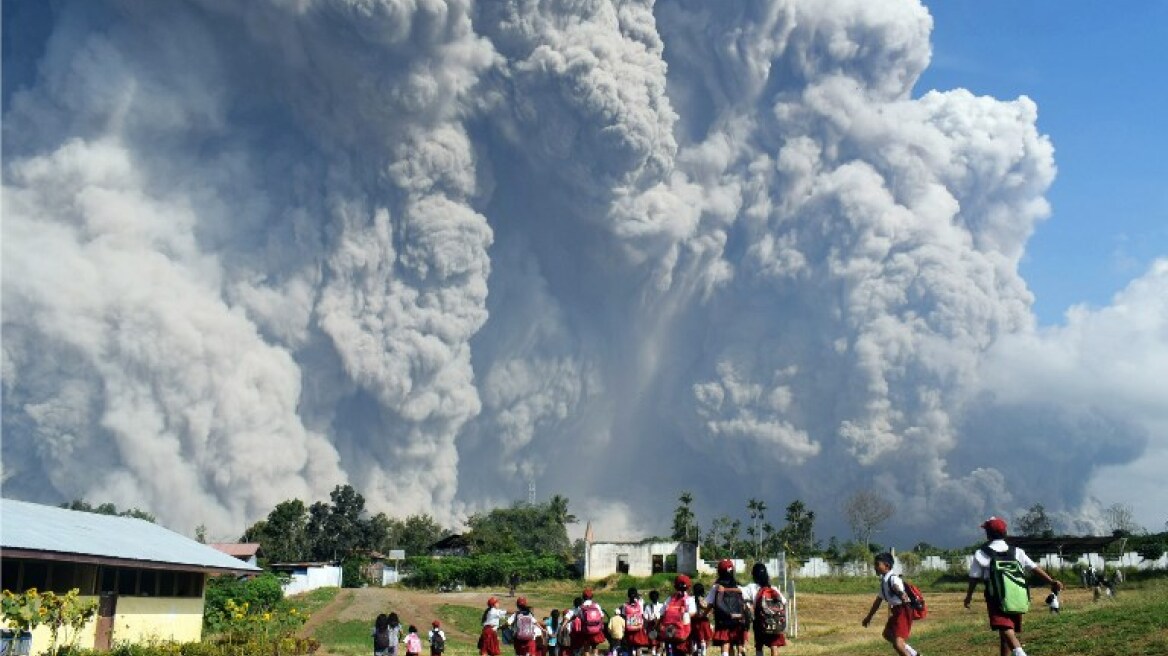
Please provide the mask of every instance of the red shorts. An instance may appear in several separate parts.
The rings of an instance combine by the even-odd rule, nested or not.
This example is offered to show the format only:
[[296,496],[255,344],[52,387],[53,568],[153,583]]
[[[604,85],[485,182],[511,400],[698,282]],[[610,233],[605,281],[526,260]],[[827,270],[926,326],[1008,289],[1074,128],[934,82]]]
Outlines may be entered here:
[[912,618],[910,610],[908,606],[901,604],[899,605],[891,606],[891,611],[887,620],[883,633],[885,639],[891,641],[896,638],[900,638],[906,640],[910,637],[912,625]]
[[717,646],[726,644],[735,645],[740,645],[745,644],[746,636],[748,632],[746,627],[731,629],[715,628],[712,638],[712,643]]
[[501,650],[498,634],[494,628],[490,626],[483,626],[478,642],[478,647],[480,654],[486,654],[489,656],[500,656]]
[[1010,614],[1003,612],[998,604],[987,599],[987,609],[989,620],[990,629],[994,630],[1012,629],[1017,633],[1022,631],[1022,614]]

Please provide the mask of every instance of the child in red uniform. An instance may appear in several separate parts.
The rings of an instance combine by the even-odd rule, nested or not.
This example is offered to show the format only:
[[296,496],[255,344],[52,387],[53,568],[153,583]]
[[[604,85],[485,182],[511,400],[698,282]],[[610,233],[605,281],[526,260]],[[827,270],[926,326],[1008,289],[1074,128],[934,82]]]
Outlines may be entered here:
[[874,565],[877,573],[881,578],[880,592],[875,599],[868,614],[861,623],[864,627],[868,626],[882,602],[887,602],[890,610],[882,635],[892,646],[895,652],[900,656],[919,656],[918,652],[906,642],[911,635],[912,621],[908,596],[901,576],[891,573],[895,562],[894,557],[889,553],[882,553],[875,556]]
[[767,568],[763,563],[756,563],[751,571],[753,582],[744,588],[744,594],[747,602],[751,604],[754,610],[755,625],[754,630],[755,637],[754,641],[756,656],[762,656],[764,649],[768,651],[769,656],[777,656],[778,648],[787,644],[784,632],[767,633],[761,612],[761,605],[765,600],[776,600],[785,609],[787,600],[780,590],[772,585]]
[[711,643],[720,648],[722,656],[727,656],[732,653],[737,656],[742,653],[748,631],[744,614],[737,618],[725,616],[719,607],[720,597],[724,596],[728,599],[736,598],[738,607],[744,607],[744,598],[740,587],[734,576],[734,566],[732,560],[724,559],[717,564],[717,577],[707,596],[707,602],[713,607],[714,617],[714,630]]
[[491,596],[488,601],[486,608],[482,616],[482,630],[478,642],[479,656],[500,656],[501,648],[498,632],[499,622],[506,617],[506,612],[498,607],[498,598]]
[[513,644],[516,656],[536,656],[536,641],[542,634],[541,624],[534,615],[525,597],[521,596],[516,601],[517,612],[509,618],[509,624],[514,633]]
[[691,652],[699,656],[706,656],[707,647],[712,644],[713,634],[713,628],[710,618],[712,610],[706,599],[706,590],[703,583],[694,583],[693,589],[696,608],[696,612],[692,620],[693,625],[691,631]]

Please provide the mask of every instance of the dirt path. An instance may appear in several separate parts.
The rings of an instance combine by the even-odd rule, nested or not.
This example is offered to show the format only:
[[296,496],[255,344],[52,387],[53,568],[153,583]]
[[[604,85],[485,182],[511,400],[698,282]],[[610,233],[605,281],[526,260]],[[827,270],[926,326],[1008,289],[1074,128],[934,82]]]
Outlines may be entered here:
[[[428,631],[430,620],[439,617],[438,608],[446,604],[462,605],[474,608],[480,607],[491,593],[478,591],[440,594],[434,592],[395,588],[371,588],[343,589],[329,604],[312,615],[298,633],[302,636],[311,636],[322,626],[332,620],[340,622],[363,621],[372,626],[375,617],[380,613],[396,612],[402,618],[403,624],[423,622],[418,625],[419,631]],[[479,636],[467,634],[456,627],[442,626],[449,639],[473,642]]]

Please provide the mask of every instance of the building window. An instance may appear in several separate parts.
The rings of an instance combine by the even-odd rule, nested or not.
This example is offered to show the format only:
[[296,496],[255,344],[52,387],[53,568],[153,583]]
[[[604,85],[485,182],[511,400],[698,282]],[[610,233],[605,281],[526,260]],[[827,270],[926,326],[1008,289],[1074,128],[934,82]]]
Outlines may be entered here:
[[117,591],[117,574],[118,570],[116,567],[105,566],[101,567],[99,593],[112,593]]
[[157,582],[156,572],[153,570],[141,570],[139,576],[139,586],[138,591],[141,596],[157,596],[156,586]]
[[168,571],[163,571],[159,573],[159,582],[158,595],[162,597],[170,597],[175,596],[175,582],[176,576],[174,572]]
[[117,568],[117,591],[119,595],[135,595],[137,592],[138,576],[138,570],[122,568]]
[[25,561],[24,563],[21,584],[24,591],[35,587],[39,591],[43,591],[48,589],[48,580],[49,568],[47,563],[35,561]]
[[20,592],[24,590],[20,581],[20,565],[21,561],[10,559],[0,560],[0,586],[7,590],[14,592]]
[[629,574],[629,558],[628,554],[617,554],[617,560],[616,571],[620,574]]

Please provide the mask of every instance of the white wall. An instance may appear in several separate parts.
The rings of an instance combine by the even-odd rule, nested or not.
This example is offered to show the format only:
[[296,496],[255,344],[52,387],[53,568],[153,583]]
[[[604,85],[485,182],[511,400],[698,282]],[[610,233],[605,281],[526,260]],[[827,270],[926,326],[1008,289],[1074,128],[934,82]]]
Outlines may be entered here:
[[319,567],[310,567],[305,570],[297,570],[293,573],[290,582],[282,587],[286,596],[293,595],[324,587],[342,587],[342,568],[338,566],[321,566]]
[[676,571],[680,573],[693,574],[697,572],[697,544],[682,542],[639,543],[617,543],[593,542],[588,545],[585,561],[585,579],[598,579],[616,573],[618,557],[624,555],[628,557],[629,576],[648,576],[652,574],[653,556],[658,555],[664,559],[672,555],[677,557]]

